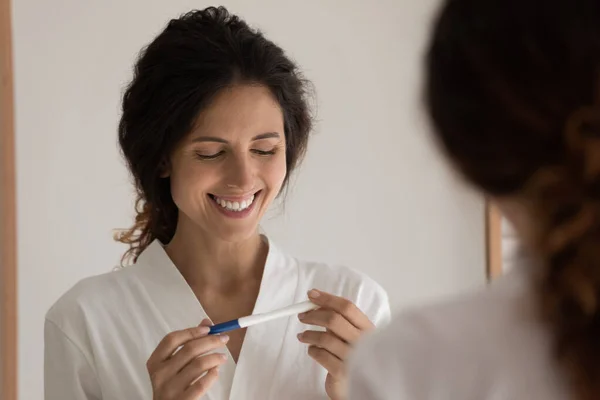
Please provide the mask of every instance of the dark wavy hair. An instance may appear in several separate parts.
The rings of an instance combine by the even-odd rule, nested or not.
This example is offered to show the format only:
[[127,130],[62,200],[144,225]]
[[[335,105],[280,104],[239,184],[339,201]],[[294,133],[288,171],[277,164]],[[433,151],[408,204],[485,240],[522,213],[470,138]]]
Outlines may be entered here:
[[447,0],[435,26],[426,61],[426,103],[436,134],[450,158],[469,181],[493,198],[512,197],[525,201],[532,209],[534,251],[543,261],[536,287],[541,316],[553,335],[558,360],[572,384],[574,396],[579,399],[600,399],[600,0]]
[[130,246],[122,260],[135,259],[155,239],[168,244],[175,233],[178,211],[171,195],[169,179],[160,176],[175,147],[190,131],[195,120],[221,89],[238,84],[260,84],[268,87],[283,111],[286,144],[287,172],[283,187],[287,184],[289,176],[305,153],[312,124],[309,102],[313,87],[303,77],[295,63],[279,47],[238,17],[229,13],[224,7],[210,7],[203,10],[192,11],[169,22],[165,29],[142,51],[135,65],[134,76],[123,96],[121,117],[118,130],[120,147],[134,180],[137,193],[135,224],[130,228],[115,235],[115,239]]

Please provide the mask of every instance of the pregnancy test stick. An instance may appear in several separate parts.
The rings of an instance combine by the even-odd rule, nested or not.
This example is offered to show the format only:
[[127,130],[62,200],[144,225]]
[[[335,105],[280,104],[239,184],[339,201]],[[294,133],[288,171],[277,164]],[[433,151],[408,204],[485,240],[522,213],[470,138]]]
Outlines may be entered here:
[[316,309],[319,307],[310,301],[306,301],[266,313],[256,314],[244,317],[211,326],[209,334],[217,334],[248,327],[275,319],[298,314]]

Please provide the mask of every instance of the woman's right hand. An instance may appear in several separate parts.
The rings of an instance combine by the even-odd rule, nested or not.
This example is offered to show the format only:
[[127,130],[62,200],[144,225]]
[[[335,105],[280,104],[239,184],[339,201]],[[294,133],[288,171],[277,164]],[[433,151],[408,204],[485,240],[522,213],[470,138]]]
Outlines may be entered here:
[[208,323],[205,319],[200,326],[170,333],[160,343],[147,361],[147,368],[152,384],[154,400],[197,400],[209,390],[218,377],[218,367],[226,361],[226,355],[218,353],[206,354],[211,351],[225,346],[229,338],[225,335],[207,335],[209,331]]

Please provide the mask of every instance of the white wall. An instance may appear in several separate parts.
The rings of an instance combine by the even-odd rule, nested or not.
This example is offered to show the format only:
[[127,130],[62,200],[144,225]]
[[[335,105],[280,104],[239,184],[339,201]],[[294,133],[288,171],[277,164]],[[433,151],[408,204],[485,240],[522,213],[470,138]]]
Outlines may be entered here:
[[[418,104],[420,57],[435,0],[378,0],[367,6],[365,0],[252,0],[227,1],[226,5],[263,30],[297,59],[318,89],[319,123],[308,156],[284,210],[279,208],[264,225],[280,246],[301,257],[348,264],[369,273],[386,287],[396,308],[469,288],[484,282],[484,213],[481,200],[467,191],[448,172],[429,142]],[[203,1],[169,0],[38,1],[22,0],[13,2],[15,52],[20,284],[19,289],[19,387],[21,400],[42,399],[43,319],[47,308],[68,288],[82,277],[107,271],[117,264],[123,248],[111,240],[111,229],[130,225],[132,215],[131,188],[115,144],[120,92],[129,79],[132,63],[139,49],[163,28],[168,19],[192,8],[209,5]]]

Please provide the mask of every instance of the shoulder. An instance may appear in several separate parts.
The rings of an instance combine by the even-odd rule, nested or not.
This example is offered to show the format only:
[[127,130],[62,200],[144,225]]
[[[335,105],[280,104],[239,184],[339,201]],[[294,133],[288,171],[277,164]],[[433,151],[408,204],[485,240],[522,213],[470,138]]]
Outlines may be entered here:
[[[373,338],[373,342],[380,341],[379,345],[390,345],[402,353],[408,349],[414,351],[419,348],[439,357],[447,356],[456,353],[468,355],[489,347],[489,342],[498,334],[505,334],[507,329],[530,326],[535,323],[530,291],[515,290],[505,287],[480,289],[442,301],[404,311],[398,314],[387,329],[381,331]],[[478,357],[483,353],[478,352]]]
[[477,384],[487,385],[489,376],[482,375],[495,373],[494,379],[501,381],[505,374],[513,374],[516,368],[523,368],[532,362],[526,358],[534,354],[543,354],[547,347],[542,327],[534,316],[531,293],[523,287],[516,287],[507,281],[494,288],[475,291],[447,301],[405,311],[397,315],[387,327],[371,334],[357,347],[350,362],[351,375],[356,379],[357,390],[376,390],[380,386],[403,394],[399,398],[431,398],[432,393],[444,392],[451,398],[468,398],[467,391],[474,387],[473,376],[481,377]]
[[388,294],[382,286],[366,274],[355,269],[342,265],[300,259],[283,252],[270,241],[271,251],[269,255],[271,261],[277,264],[280,271],[297,274],[298,278],[298,294],[314,288],[338,296],[346,298],[355,304],[377,326],[381,326],[389,321],[390,310]]
[[[472,357],[478,344],[472,342],[476,335],[470,318],[465,318],[461,312],[459,320],[453,320],[452,316],[457,317],[456,309],[464,299],[441,305],[435,305],[403,312],[395,316],[388,326],[369,335],[357,346],[350,360],[351,392],[376,400],[387,398],[385,394],[396,393],[399,399],[423,398],[421,399],[437,398],[432,394],[443,390],[449,399],[459,398],[456,393],[449,389],[454,389],[452,379],[458,382],[457,373],[465,373],[464,365],[470,364],[465,359]],[[363,397],[352,397],[356,399]]]
[[365,295],[383,298],[387,301],[387,293],[382,286],[366,274],[362,272],[344,265],[327,263],[318,261],[302,259],[291,255],[286,252],[281,250],[271,239],[265,236],[268,241],[270,246],[269,261],[277,264],[280,270],[284,267],[291,271],[292,269],[297,271],[301,285],[316,285],[316,288],[334,293],[340,296],[348,296],[352,297],[359,293],[364,293]]
[[362,291],[366,290],[377,294],[387,296],[386,292],[381,285],[365,273],[350,267],[342,265],[330,264],[319,262],[298,260],[298,265],[304,275],[329,282],[334,282],[339,285],[344,287],[346,291],[353,292]]
[[317,280],[323,282],[333,282],[341,284],[350,288],[357,288],[362,286],[374,289],[374,291],[386,293],[381,286],[367,275],[357,270],[343,265],[326,263],[321,261],[309,260],[296,257],[290,254],[284,250],[268,236],[262,235],[269,245],[269,253],[267,262],[276,264],[278,269],[287,268],[291,268],[297,270],[302,280]]
[[113,310],[123,304],[123,297],[127,292],[128,283],[136,267],[132,266],[103,274],[82,279],[65,292],[49,309],[46,314],[46,320],[52,323],[65,332],[79,329],[85,320],[100,312]]
[[428,398],[425,394],[416,390],[420,385],[419,380],[428,380],[433,374],[429,370],[434,364],[428,359],[429,350],[426,344],[431,340],[422,336],[427,330],[415,315],[403,314],[395,316],[388,326],[368,334],[358,344],[353,351],[349,360],[350,400],[356,400],[367,398],[374,400],[381,400],[389,398],[389,394],[394,393],[397,399]]
[[366,274],[353,268],[341,265],[333,265],[320,262],[306,261],[297,260],[300,272],[301,281],[305,282],[308,288],[316,288],[350,300],[364,312],[377,326],[388,322],[390,312],[388,295],[385,289],[377,282]]

